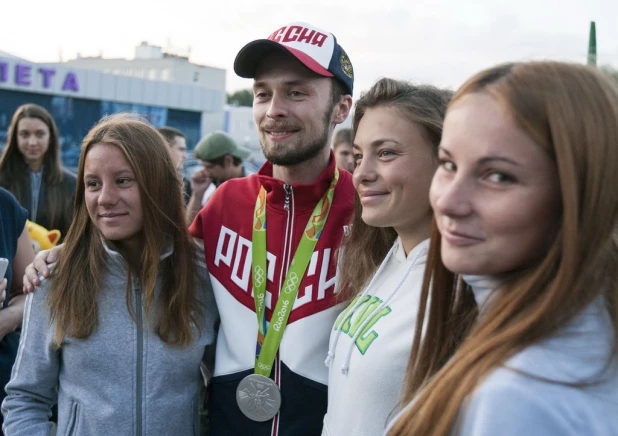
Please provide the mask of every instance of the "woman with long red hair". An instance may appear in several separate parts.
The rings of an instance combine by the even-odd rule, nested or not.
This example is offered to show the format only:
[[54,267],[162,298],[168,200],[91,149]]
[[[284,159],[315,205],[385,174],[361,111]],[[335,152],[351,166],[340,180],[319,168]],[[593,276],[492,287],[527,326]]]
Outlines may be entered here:
[[496,66],[472,77],[456,93],[447,110],[439,153],[440,164],[432,182],[430,199],[435,215],[414,341],[404,388],[404,408],[387,429],[388,436],[409,435],[505,436],[516,435],[617,435],[618,429],[618,246],[615,233],[618,217],[618,90],[598,71],[588,67],[554,62],[534,62]]

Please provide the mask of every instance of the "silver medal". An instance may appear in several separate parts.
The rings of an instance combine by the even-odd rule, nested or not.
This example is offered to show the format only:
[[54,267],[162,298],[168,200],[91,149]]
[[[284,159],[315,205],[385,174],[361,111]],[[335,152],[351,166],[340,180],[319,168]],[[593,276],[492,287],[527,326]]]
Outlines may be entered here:
[[240,383],[236,392],[236,399],[241,412],[251,420],[262,422],[272,419],[279,411],[281,404],[281,395],[278,387],[272,379],[258,374],[252,374],[245,377]]

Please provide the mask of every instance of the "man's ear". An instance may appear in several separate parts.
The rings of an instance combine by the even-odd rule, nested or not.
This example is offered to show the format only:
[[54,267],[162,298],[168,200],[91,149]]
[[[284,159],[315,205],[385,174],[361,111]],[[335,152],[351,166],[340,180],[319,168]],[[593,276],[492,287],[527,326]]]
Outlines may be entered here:
[[333,110],[333,124],[341,124],[346,120],[349,115],[352,108],[352,97],[348,94],[347,94],[340,97],[339,102],[335,106]]
[[224,163],[223,167],[226,168],[233,166],[234,161],[232,156],[228,154],[224,156],[224,160],[223,163]]

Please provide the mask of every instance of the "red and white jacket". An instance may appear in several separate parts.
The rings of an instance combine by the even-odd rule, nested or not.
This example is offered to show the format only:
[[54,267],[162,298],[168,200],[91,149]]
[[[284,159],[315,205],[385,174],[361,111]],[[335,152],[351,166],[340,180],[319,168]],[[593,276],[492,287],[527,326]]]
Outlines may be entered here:
[[267,190],[267,262],[266,317],[270,320],[283,281],[303,232],[315,206],[327,190],[334,175],[335,159],[331,154],[331,163],[314,184],[308,185],[287,185],[272,176],[273,165],[267,162],[256,175],[230,180],[220,186],[189,228],[193,236],[204,240],[206,259],[221,319],[217,342],[215,369],[209,399],[210,435],[288,436],[319,435],[326,410],[328,370],[324,365],[331,328],[343,306],[335,304],[337,251],[354,208],[354,192],[351,174],[341,169],[328,219],[305,273],[276,358],[271,376],[281,388],[282,407],[274,419],[260,423],[246,418],[238,408],[235,395],[239,382],[254,371],[255,353],[258,327],[252,290],[251,269],[251,245],[254,208],[260,185]]

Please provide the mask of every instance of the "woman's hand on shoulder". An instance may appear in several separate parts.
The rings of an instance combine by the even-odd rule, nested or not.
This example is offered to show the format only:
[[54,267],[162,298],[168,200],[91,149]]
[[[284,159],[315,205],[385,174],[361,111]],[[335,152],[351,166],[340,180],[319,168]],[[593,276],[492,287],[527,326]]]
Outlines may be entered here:
[[44,250],[36,254],[33,262],[26,267],[23,279],[23,292],[26,294],[34,291],[35,287],[40,285],[43,279],[50,277],[50,270],[49,266],[54,263],[59,259],[63,245],[59,245],[48,250]]

